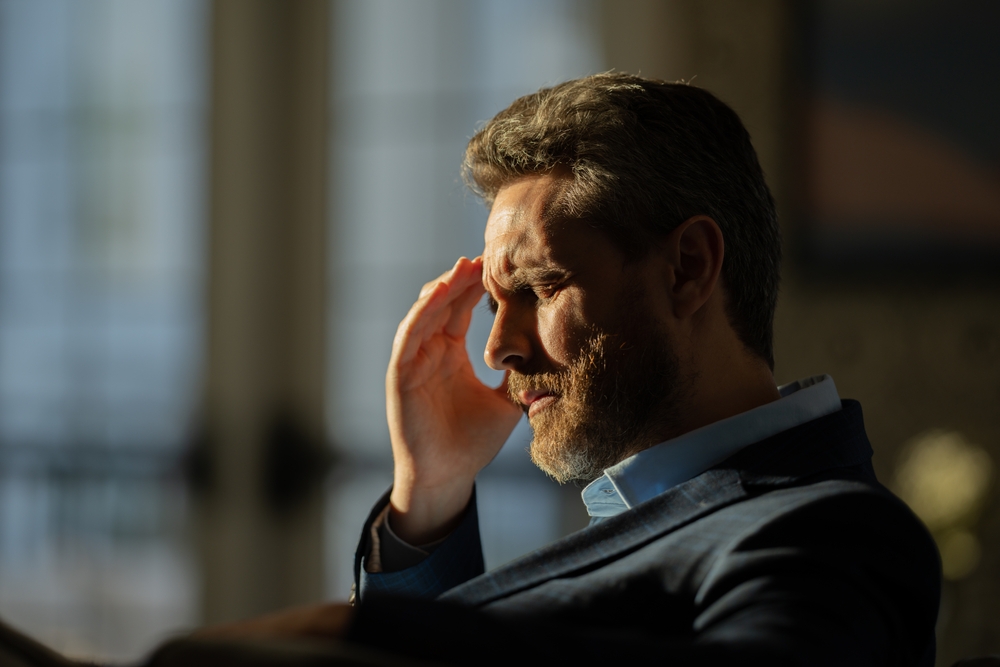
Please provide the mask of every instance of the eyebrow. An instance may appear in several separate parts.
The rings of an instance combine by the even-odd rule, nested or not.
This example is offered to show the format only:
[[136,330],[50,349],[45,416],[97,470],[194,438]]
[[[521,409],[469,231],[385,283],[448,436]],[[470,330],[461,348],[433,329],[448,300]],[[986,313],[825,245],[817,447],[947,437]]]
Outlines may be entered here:
[[[513,294],[531,287],[536,284],[557,279],[564,279],[571,273],[563,268],[547,263],[543,263],[536,266],[522,267],[516,268],[508,274],[510,283],[508,288],[498,284],[500,293]],[[487,304],[491,312],[497,313],[498,303],[487,286]],[[510,263],[508,258],[504,263]]]
[[561,278],[568,274],[567,270],[551,264],[540,264],[540,265],[528,267],[520,267],[511,272],[511,279],[515,289],[524,287],[557,278]]

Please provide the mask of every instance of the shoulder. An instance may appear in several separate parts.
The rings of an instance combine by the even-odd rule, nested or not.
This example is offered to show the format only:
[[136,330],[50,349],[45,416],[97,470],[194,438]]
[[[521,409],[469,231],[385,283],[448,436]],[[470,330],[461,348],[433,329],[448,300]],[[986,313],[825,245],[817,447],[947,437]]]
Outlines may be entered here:
[[[775,645],[798,645],[803,652],[862,655],[909,656],[899,664],[924,664],[933,657],[934,632],[940,595],[940,562],[931,536],[906,505],[880,486],[852,481],[832,480],[790,488],[774,489],[718,511],[706,529],[721,536],[693,580],[694,626],[704,641],[720,641],[736,632],[755,642],[761,637],[778,638]],[[853,659],[842,664],[863,664]]]
[[832,542],[887,556],[894,552],[906,550],[927,560],[926,565],[937,567],[937,553],[932,538],[921,522],[904,503],[880,485],[848,480],[828,480],[806,485],[774,489],[749,496],[746,500],[721,509],[713,519],[730,525],[723,549],[729,551],[749,550],[765,545],[772,547],[786,546],[806,549],[813,545],[828,545]]
[[786,530],[801,538],[812,536],[818,537],[830,531],[848,531],[865,535],[878,528],[879,541],[883,541],[885,532],[908,536],[914,540],[930,542],[930,536],[920,521],[905,504],[881,485],[852,480],[826,480],[811,484],[772,489],[762,492],[751,491],[747,499],[722,510],[721,515],[746,515],[745,529],[735,536],[737,540],[751,539],[757,534],[780,534]]
[[795,577],[839,580],[844,587],[863,592],[876,605],[894,608],[909,607],[925,610],[932,625],[940,593],[940,561],[936,547],[928,531],[903,502],[881,486],[854,481],[832,480],[808,485],[774,490],[750,498],[720,511],[715,519],[733,527],[716,551],[711,569],[701,583],[701,597],[712,597],[712,591],[730,590],[733,579],[743,580],[749,577]]

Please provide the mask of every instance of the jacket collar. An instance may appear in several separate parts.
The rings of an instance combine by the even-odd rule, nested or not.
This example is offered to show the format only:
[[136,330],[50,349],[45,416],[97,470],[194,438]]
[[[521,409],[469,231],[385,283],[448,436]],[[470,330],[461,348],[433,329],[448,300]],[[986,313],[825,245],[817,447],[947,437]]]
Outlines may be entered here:
[[711,469],[623,513],[577,532],[498,569],[475,578],[445,593],[440,599],[462,602],[467,605],[481,605],[538,585],[543,582],[601,566],[643,546],[704,516],[748,497],[773,489],[825,478],[857,479],[876,484],[870,464],[872,450],[865,434],[860,404],[855,401],[843,401],[841,410],[775,435],[750,446]]
[[746,446],[842,409],[841,401],[833,380],[828,374],[808,378],[778,387],[780,398],[743,412],[690,431],[637,453],[606,469],[603,475],[587,486],[581,494],[590,515],[594,517],[610,517],[642,503],[730,458]]

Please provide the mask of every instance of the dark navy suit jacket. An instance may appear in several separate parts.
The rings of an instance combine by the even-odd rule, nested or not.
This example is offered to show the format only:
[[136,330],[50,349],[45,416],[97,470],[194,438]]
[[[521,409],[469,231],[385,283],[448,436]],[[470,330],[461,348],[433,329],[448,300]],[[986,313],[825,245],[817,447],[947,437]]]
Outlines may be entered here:
[[859,403],[844,400],[842,410],[753,444],[714,468],[642,504],[485,574],[474,501],[459,528],[421,564],[400,572],[369,574],[364,571],[372,519],[385,507],[387,496],[376,506],[362,536],[355,562],[359,603],[349,638],[403,654],[457,664],[638,664],[640,660],[673,665],[934,665],[934,631],[940,592],[940,562],[931,537],[910,510],[876,481]]

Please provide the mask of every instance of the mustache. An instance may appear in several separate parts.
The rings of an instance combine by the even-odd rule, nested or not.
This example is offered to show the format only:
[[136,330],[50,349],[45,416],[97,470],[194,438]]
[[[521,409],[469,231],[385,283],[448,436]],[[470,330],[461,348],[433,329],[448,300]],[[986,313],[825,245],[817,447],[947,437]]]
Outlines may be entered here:
[[512,370],[507,379],[507,390],[510,400],[516,404],[521,404],[519,396],[522,392],[545,391],[556,395],[563,396],[571,393],[573,388],[588,377],[604,369],[607,364],[605,349],[610,338],[607,334],[599,333],[588,338],[576,359],[568,366],[559,370],[524,373]]
[[551,372],[544,372],[529,374],[511,371],[507,381],[507,393],[512,402],[520,405],[520,396],[521,392],[544,391],[554,394],[561,395],[566,394],[572,382],[573,369],[566,369],[561,371]]

